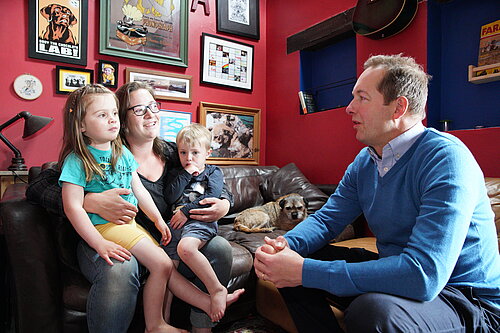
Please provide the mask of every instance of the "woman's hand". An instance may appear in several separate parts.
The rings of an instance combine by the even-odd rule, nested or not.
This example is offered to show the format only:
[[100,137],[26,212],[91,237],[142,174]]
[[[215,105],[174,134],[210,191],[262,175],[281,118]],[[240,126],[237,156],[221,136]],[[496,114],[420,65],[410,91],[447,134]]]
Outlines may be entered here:
[[179,209],[172,217],[170,221],[170,223],[173,229],[179,229],[187,222],[187,218],[181,210]]
[[121,197],[120,195],[126,195],[130,194],[130,190],[122,188],[115,188],[117,189],[112,189],[99,193],[88,193],[85,195],[83,207],[86,212],[97,214],[107,221],[120,225],[128,223],[135,217],[138,211],[138,208]]
[[226,199],[210,198],[205,198],[198,203],[205,205],[210,205],[210,207],[205,208],[191,209],[189,218],[204,222],[212,222],[218,220],[223,217],[228,213],[230,206],[230,202]]
[[112,266],[114,265],[110,258],[116,259],[122,262],[126,260],[130,260],[132,254],[128,250],[121,246],[111,241],[104,239],[98,243],[95,248],[96,252],[110,265]]
[[166,223],[162,220],[161,220],[157,222],[156,221],[155,225],[162,235],[161,244],[163,245],[167,245],[171,240],[171,233]]

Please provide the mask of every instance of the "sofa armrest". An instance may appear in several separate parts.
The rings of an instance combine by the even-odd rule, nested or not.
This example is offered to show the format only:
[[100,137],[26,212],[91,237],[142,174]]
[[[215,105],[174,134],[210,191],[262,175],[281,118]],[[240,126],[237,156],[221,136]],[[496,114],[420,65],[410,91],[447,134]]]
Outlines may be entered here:
[[62,292],[59,270],[58,258],[54,240],[54,232],[51,226],[49,214],[42,208],[26,201],[22,187],[18,186],[23,184],[15,184],[8,187],[5,196],[0,203],[0,217],[7,250],[8,265],[14,288],[13,294],[15,299],[15,311],[17,332],[58,332],[62,330],[59,319],[62,314],[61,306]]

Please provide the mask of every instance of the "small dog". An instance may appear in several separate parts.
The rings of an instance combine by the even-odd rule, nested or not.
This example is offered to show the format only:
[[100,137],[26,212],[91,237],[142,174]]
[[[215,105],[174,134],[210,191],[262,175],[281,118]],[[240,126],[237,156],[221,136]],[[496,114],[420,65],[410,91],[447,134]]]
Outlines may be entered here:
[[271,232],[275,229],[290,230],[307,217],[307,201],[303,197],[295,193],[279,197],[276,201],[267,203],[265,205],[247,209],[238,214],[235,219],[233,227],[234,230],[246,232]]
[[76,18],[70,9],[64,6],[56,4],[51,4],[39,10],[41,14],[49,23],[41,38],[45,40],[69,44],[76,45],[76,41],[73,34],[69,28],[78,22]]

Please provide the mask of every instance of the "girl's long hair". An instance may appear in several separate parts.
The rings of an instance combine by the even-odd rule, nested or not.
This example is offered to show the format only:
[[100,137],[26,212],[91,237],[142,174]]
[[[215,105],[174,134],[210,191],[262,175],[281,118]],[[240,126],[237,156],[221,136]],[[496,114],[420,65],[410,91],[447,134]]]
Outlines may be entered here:
[[[114,97],[118,107],[119,103],[117,98],[114,93],[107,88],[99,84],[91,84],[80,88],[72,92],[69,96],[63,109],[64,132],[63,137],[63,142],[59,157],[59,166],[61,169],[65,159],[72,152],[81,159],[85,173],[87,183],[96,175],[105,178],[104,172],[96,160],[87,147],[91,142],[89,138],[81,131],[83,121],[85,117],[87,106],[91,103],[93,96],[100,94],[109,94]],[[115,166],[123,151],[121,139],[118,135],[117,138],[111,142],[112,155],[111,164],[113,170],[115,170]]]
[[[147,91],[155,98],[154,90],[149,84],[139,81],[134,81],[123,84],[116,92],[116,95],[118,99],[119,103],[119,114],[121,126],[120,131],[121,136],[124,143],[128,148],[130,148],[126,138],[127,128],[127,119],[130,115],[129,109],[130,105],[130,97],[131,93],[138,90],[143,89]],[[165,162],[166,158],[164,153],[165,149],[165,141],[159,137],[156,137],[153,142],[153,153],[157,156]]]

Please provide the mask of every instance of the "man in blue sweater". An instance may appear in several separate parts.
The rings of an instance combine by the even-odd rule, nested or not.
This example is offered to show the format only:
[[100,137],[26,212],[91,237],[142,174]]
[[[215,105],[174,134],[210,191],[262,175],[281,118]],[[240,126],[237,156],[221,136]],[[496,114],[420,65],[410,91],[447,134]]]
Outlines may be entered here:
[[[257,250],[254,265],[258,277],[272,282],[279,288],[299,332],[342,332],[326,299],[334,300],[345,308],[345,325],[348,332],[500,332],[500,259],[493,214],[486,191],[483,174],[471,153],[456,137],[423,126],[427,94],[428,76],[412,58],[397,56],[370,56],[353,90],[353,99],[345,111],[351,116],[357,140],[368,146],[362,150],[348,168],[336,191],[322,208],[285,235],[276,239],[266,239],[267,244]],[[377,240],[378,253],[326,245],[362,212]]]

